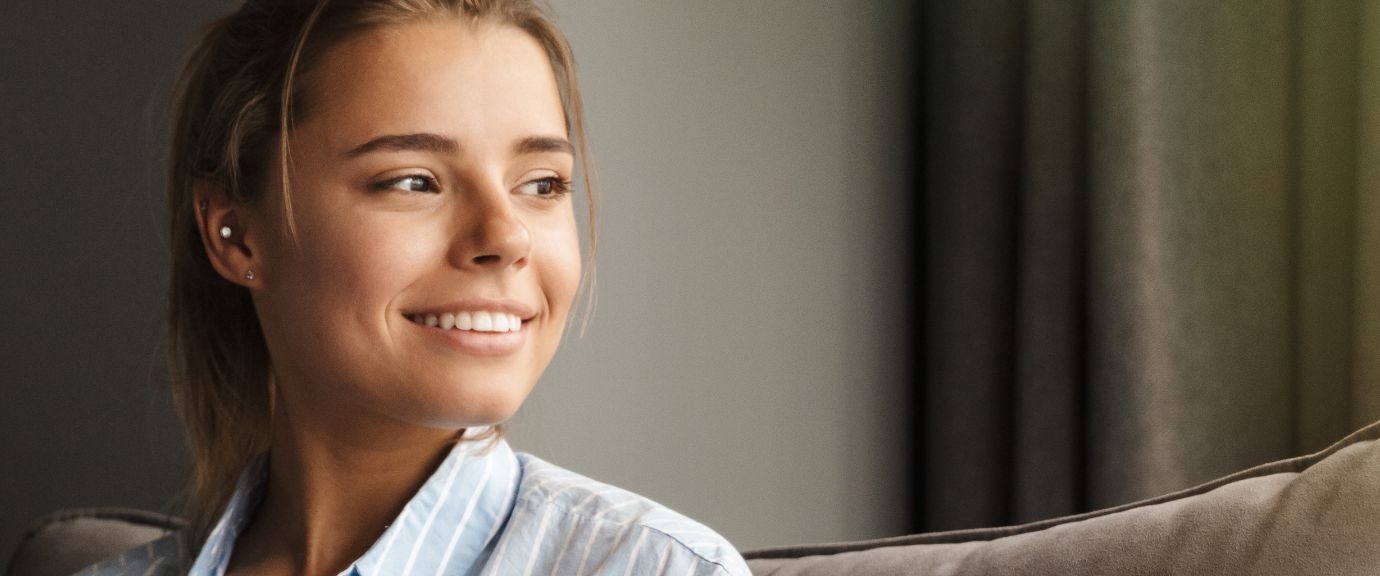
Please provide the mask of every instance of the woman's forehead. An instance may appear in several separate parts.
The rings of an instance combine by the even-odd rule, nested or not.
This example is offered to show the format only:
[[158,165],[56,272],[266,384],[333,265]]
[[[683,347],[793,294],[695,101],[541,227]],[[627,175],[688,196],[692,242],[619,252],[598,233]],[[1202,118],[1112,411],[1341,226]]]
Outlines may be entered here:
[[332,147],[353,146],[383,133],[445,133],[473,147],[484,142],[506,145],[512,140],[536,134],[565,135],[565,118],[555,77],[544,48],[526,32],[506,25],[445,19],[392,25],[358,34],[327,51],[315,68],[304,79],[309,107],[294,131],[301,135],[303,128],[328,138]]

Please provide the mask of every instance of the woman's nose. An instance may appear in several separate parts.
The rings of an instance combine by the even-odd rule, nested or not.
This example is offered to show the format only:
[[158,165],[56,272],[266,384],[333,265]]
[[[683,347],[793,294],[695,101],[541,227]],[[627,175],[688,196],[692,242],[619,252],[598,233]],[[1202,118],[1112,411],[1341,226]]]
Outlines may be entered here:
[[509,201],[507,194],[485,194],[486,198],[473,200],[459,210],[465,214],[460,216],[461,224],[452,247],[452,260],[454,265],[460,268],[485,268],[502,269],[525,266],[532,246],[530,232]]

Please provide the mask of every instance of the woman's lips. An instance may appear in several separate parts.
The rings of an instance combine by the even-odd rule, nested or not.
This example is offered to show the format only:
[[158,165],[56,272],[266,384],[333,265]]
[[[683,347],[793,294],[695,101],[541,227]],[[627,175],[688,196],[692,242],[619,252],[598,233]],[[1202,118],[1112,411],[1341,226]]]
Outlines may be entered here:
[[436,324],[431,326],[428,317],[422,316],[418,322],[418,315],[413,315],[407,319],[411,325],[425,334],[442,342],[453,349],[462,353],[479,356],[502,356],[514,353],[522,348],[527,336],[527,322],[519,322],[514,331],[514,326],[507,326],[505,331],[495,331],[499,326],[490,318],[488,326],[474,326],[478,321],[472,317],[470,321],[471,325],[465,329],[461,327],[441,328],[441,318],[433,316]]
[[479,310],[474,312],[469,311],[434,313],[426,313],[404,314],[414,323],[445,329],[470,330],[482,332],[507,332],[520,330],[523,318],[516,314],[495,311]]
[[465,314],[487,314],[492,316],[503,315],[514,315],[523,320],[531,320],[536,314],[533,308],[515,299],[466,298],[441,304],[435,304],[403,311],[404,315],[415,321],[417,316],[424,318],[428,316],[435,316],[439,318],[447,313],[458,316]]

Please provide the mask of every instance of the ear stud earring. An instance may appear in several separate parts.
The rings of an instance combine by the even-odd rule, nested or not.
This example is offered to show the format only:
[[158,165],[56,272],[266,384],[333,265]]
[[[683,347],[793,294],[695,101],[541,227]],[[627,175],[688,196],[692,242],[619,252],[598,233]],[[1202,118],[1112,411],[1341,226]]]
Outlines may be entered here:
[[254,280],[255,276],[254,271],[253,273],[252,269],[248,269],[245,273],[244,278],[247,280]]
[[224,226],[220,228],[220,236],[224,239],[228,239],[232,234],[232,229],[228,226]]

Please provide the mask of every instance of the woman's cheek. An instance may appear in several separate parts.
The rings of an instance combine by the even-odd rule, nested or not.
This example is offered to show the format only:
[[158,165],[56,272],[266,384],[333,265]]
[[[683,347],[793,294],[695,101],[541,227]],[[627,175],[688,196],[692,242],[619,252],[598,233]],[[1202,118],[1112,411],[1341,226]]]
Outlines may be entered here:
[[327,283],[319,287],[323,290],[346,290],[354,292],[392,292],[424,272],[428,262],[444,257],[437,254],[440,240],[429,240],[426,228],[383,218],[381,222],[361,217],[353,224],[337,230],[327,237],[334,240],[320,247],[322,271]]
[[542,252],[539,256],[543,264],[542,276],[544,277],[546,296],[553,306],[558,306],[562,315],[569,308],[579,285],[581,270],[581,259],[578,232],[573,223],[548,232],[537,245]]

